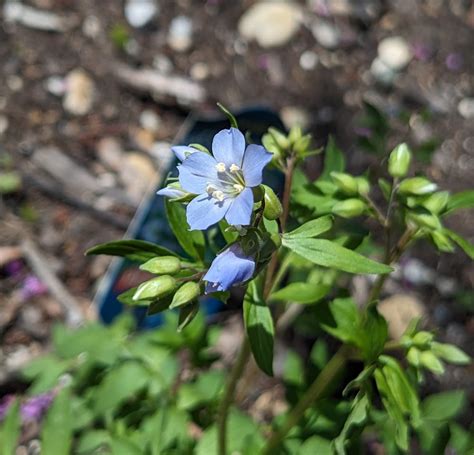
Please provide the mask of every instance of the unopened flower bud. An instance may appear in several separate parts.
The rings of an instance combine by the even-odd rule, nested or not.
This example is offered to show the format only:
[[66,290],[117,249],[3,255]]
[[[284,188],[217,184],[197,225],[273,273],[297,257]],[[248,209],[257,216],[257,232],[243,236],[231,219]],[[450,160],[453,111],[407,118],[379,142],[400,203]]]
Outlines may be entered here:
[[416,367],[419,367],[420,363],[420,350],[415,347],[413,347],[408,350],[407,355],[407,359],[410,364]]
[[410,212],[407,216],[407,220],[411,221],[413,223],[417,226],[422,228],[424,227],[430,229],[438,229],[442,228],[439,218],[431,214],[427,213]]
[[463,351],[456,346],[449,344],[434,342],[432,344],[432,352],[438,357],[450,363],[456,364],[463,365],[469,364],[471,361],[470,357]]
[[423,201],[422,205],[433,214],[437,214],[441,213],[446,206],[448,202],[450,197],[449,192],[445,191],[442,191],[431,194],[428,198]]
[[389,174],[393,177],[404,177],[407,173],[410,165],[411,159],[411,152],[409,148],[406,143],[402,143],[395,147],[391,153],[389,158],[388,167]]
[[336,203],[332,208],[332,213],[341,217],[345,218],[349,218],[356,217],[362,214],[366,209],[366,204],[362,201],[358,199],[349,199]]
[[370,186],[369,182],[366,177],[358,176],[360,177],[355,177],[357,184],[358,193],[361,195],[366,195],[368,194],[370,190]]
[[180,261],[177,257],[173,256],[162,256],[153,258],[143,264],[139,266],[140,269],[151,273],[160,275],[163,274],[174,274],[180,271],[181,267]]
[[278,146],[279,147],[283,150],[287,150],[290,146],[290,142],[288,138],[284,133],[277,129],[272,127],[271,126],[268,130],[268,131],[271,135],[275,141]]
[[201,288],[199,284],[195,282],[190,281],[183,284],[176,292],[173,297],[170,307],[170,309],[182,306],[187,304],[191,302],[201,295]]
[[303,154],[303,153],[307,152],[311,142],[311,135],[306,135],[301,137],[294,143],[293,148],[295,152],[299,155]]
[[412,178],[406,179],[401,182],[398,189],[399,193],[404,194],[423,195],[428,194],[434,192],[437,188],[436,184],[423,177],[416,177]]
[[133,300],[152,299],[162,297],[171,293],[175,289],[176,285],[176,279],[169,275],[163,275],[156,278],[154,278],[141,284],[138,288],[133,297]]
[[346,194],[351,195],[356,195],[358,192],[358,185],[356,179],[352,176],[348,174],[344,173],[336,172],[331,172],[331,177],[333,181],[338,188],[340,190]]
[[262,144],[265,148],[265,149],[271,153],[277,158],[281,156],[281,151],[278,145],[274,139],[273,136],[267,133],[267,134],[263,135],[262,140]]
[[412,339],[413,343],[414,344],[420,347],[427,345],[434,339],[434,335],[432,333],[425,331],[420,331],[414,335]]
[[278,219],[281,215],[283,210],[281,203],[279,199],[274,192],[270,187],[266,185],[262,185],[264,192],[264,200],[265,204],[263,213],[265,218],[269,220],[274,220]]
[[288,137],[289,140],[291,144],[295,144],[303,135],[303,133],[301,127],[297,125],[291,127]]
[[427,350],[420,353],[420,362],[423,366],[431,371],[436,374],[443,374],[445,370],[444,366],[437,356],[432,352]]

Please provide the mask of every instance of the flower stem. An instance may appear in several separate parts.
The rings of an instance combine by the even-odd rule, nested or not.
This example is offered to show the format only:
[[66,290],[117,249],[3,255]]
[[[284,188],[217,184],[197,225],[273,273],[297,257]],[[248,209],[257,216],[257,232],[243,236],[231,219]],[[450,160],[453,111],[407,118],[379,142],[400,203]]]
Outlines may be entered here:
[[235,390],[238,382],[243,372],[250,355],[250,344],[245,333],[239,354],[233,366],[228,378],[224,393],[219,406],[217,421],[218,437],[218,455],[227,455],[227,421],[229,409],[234,399]]

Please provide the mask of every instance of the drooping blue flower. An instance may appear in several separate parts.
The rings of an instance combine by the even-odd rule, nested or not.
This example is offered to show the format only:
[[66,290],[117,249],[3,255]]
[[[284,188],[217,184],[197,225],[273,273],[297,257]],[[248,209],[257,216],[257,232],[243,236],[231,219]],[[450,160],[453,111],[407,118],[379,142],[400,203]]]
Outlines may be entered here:
[[264,147],[252,144],[246,147],[244,135],[235,127],[218,132],[214,137],[212,145],[213,156],[190,147],[174,148],[174,152],[179,159],[184,158],[179,168],[179,181],[183,190],[198,195],[187,205],[187,220],[191,230],[204,230],[213,224],[225,218],[230,225],[249,225],[254,201],[252,188],[258,186],[262,181],[262,170],[271,160],[272,154],[266,151]]
[[234,243],[217,256],[212,263],[209,269],[203,278],[207,283],[205,290],[206,294],[219,291],[226,291],[232,286],[241,284],[251,279],[255,271],[255,261],[254,257],[245,254],[242,248],[238,243]]

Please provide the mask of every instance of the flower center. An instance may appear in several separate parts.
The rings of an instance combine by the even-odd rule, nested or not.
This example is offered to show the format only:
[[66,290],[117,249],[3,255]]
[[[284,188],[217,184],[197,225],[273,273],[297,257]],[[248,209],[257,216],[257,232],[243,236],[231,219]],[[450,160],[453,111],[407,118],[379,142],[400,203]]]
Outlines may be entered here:
[[208,182],[206,188],[206,192],[213,198],[221,202],[228,197],[233,198],[240,194],[245,188],[245,182],[241,167],[234,163],[232,163],[228,168],[224,162],[218,162],[215,166],[218,173],[217,178],[213,181]]
[[226,168],[225,163],[221,162],[219,162],[218,164],[217,162],[216,168],[219,173],[223,173],[226,172]]

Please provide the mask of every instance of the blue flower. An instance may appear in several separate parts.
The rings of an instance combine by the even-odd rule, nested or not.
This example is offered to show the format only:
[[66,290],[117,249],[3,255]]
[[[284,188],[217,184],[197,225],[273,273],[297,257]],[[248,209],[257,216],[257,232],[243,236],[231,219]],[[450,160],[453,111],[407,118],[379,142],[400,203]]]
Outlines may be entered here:
[[188,193],[181,188],[178,184],[174,183],[173,183],[158,191],[157,194],[158,195],[167,197],[171,199],[177,199],[186,196]]
[[252,144],[246,147],[244,135],[236,127],[218,132],[213,139],[212,148],[213,156],[189,147],[174,147],[173,151],[183,163],[178,167],[179,173],[179,181],[183,190],[189,193],[198,195],[187,205],[187,220],[191,230],[204,230],[213,224],[225,218],[230,225],[249,225],[254,201],[252,188],[258,186],[262,181],[262,170],[271,160],[272,154],[266,151],[264,147]]
[[255,258],[244,253],[242,247],[237,243],[235,243],[216,256],[209,269],[203,278],[207,283],[205,292],[206,294],[219,291],[226,291],[232,286],[241,284],[251,279],[255,271]]

